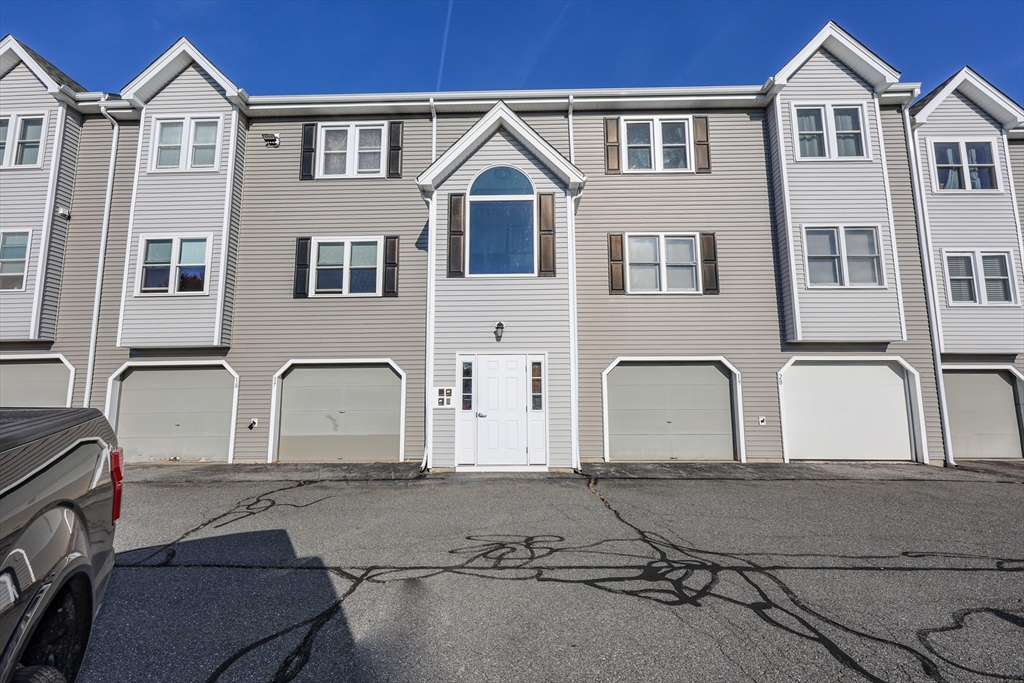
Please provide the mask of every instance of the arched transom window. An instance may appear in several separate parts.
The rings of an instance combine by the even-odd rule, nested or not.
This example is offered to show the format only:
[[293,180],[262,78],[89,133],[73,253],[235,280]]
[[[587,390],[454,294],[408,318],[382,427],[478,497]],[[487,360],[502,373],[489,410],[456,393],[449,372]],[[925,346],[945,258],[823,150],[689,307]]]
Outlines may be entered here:
[[511,167],[495,167],[482,172],[472,184],[469,194],[468,275],[536,275],[535,195],[532,183],[524,173]]

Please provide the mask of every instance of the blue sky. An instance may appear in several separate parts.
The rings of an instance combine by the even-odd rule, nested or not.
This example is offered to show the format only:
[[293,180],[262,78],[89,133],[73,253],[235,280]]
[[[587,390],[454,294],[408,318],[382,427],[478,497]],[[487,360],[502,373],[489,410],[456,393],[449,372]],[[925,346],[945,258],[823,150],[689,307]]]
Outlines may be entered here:
[[668,2],[567,0],[490,2],[434,0],[411,2],[248,2],[201,0],[90,2],[0,0],[0,35],[12,33],[91,90],[118,91],[173,42],[184,34],[234,82],[252,94],[288,94],[426,91],[447,90],[618,87],[761,84],[791,58],[831,18],[904,74],[902,80],[922,82],[925,93],[967,63],[1018,102],[1024,102],[1024,0],[932,2],[829,2]]

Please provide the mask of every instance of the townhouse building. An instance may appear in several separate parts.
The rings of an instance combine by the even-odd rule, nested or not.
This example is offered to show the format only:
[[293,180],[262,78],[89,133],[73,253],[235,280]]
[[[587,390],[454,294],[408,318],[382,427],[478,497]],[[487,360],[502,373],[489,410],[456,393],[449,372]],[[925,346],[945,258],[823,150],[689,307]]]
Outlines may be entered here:
[[1024,179],[1024,114],[1019,106],[967,68],[915,104],[921,89],[832,22],[763,85],[639,89],[250,97],[183,37],[118,93],[88,92],[11,35],[0,41],[0,232],[0,405],[94,406],[106,411],[130,460],[178,459],[238,462],[410,461],[467,471],[578,468],[584,460],[891,460],[941,464],[968,457],[1021,457],[1024,383],[1024,276],[1019,205]]

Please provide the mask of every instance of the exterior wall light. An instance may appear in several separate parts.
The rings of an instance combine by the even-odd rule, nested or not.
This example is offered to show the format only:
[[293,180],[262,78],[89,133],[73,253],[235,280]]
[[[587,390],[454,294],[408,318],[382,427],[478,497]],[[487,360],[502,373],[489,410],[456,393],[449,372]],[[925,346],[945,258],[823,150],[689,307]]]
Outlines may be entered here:
[[500,342],[502,338],[505,326],[502,322],[498,322],[495,327],[494,331],[494,335],[497,342]]
[[266,147],[273,148],[278,148],[280,144],[279,134],[275,133],[265,133],[261,135],[263,140],[266,144]]

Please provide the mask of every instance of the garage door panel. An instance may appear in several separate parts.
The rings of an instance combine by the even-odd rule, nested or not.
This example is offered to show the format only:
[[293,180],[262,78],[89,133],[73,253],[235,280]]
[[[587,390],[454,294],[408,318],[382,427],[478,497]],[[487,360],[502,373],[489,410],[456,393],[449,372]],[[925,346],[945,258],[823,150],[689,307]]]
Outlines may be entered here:
[[957,459],[982,458],[1019,458],[1023,457],[1020,428],[1020,418],[1015,387],[1016,379],[1008,372],[997,370],[953,371],[946,370],[944,374],[948,410],[954,455]]
[[0,407],[66,407],[70,377],[70,369],[58,360],[33,360],[29,361],[3,361],[0,365]]
[[331,412],[320,410],[289,411],[283,416],[281,431],[282,435],[320,435],[329,436],[333,434],[357,435],[394,433],[394,411],[350,411],[340,414],[335,411]]
[[336,406],[347,411],[361,408],[369,410],[393,410],[401,395],[400,387],[388,387],[384,386],[370,387],[295,387],[285,383],[282,393],[282,400],[293,410],[313,410],[328,406]]
[[400,439],[398,435],[350,435],[342,439],[335,437],[309,435],[305,436],[290,436],[282,435],[280,442],[280,451],[288,454],[287,458],[288,462],[323,462],[333,460],[351,462],[376,462],[380,460],[379,453],[397,453],[400,447]]
[[731,434],[732,415],[719,409],[702,409],[693,411],[629,410],[617,411],[610,418],[610,429],[616,434],[697,434],[702,433]]
[[[169,406],[175,406],[178,412],[193,413],[202,413],[206,411],[202,408],[190,409],[189,406],[197,406],[214,405],[221,406],[232,403],[234,393],[233,386],[229,388],[204,388],[200,387],[185,389],[145,389],[139,390],[133,385],[127,399],[131,402],[130,409],[131,414],[163,414],[167,412]],[[127,395],[122,390],[122,397]]]
[[732,435],[716,435],[710,434],[688,435],[683,440],[677,435],[666,435],[648,434],[646,435],[615,435],[610,437],[610,452],[614,454],[616,460],[634,460],[671,459],[730,460],[734,459]]
[[621,385],[609,388],[609,408],[627,410],[636,405],[654,405],[667,409],[676,409],[689,410],[700,409],[709,405],[719,406],[730,401],[731,392],[729,384],[709,385],[687,385]]
[[229,446],[229,436],[215,436],[211,437],[193,436],[174,438],[170,436],[125,437],[124,441],[119,435],[118,443],[125,449],[126,460],[137,462],[169,459],[175,457],[185,460],[207,460],[221,462],[226,462]]
[[184,438],[218,436],[226,436],[225,413],[220,411],[216,412],[173,410],[173,419],[168,419],[167,410],[159,412],[132,413],[128,414],[122,413],[118,423],[118,436],[131,438],[138,437]]

